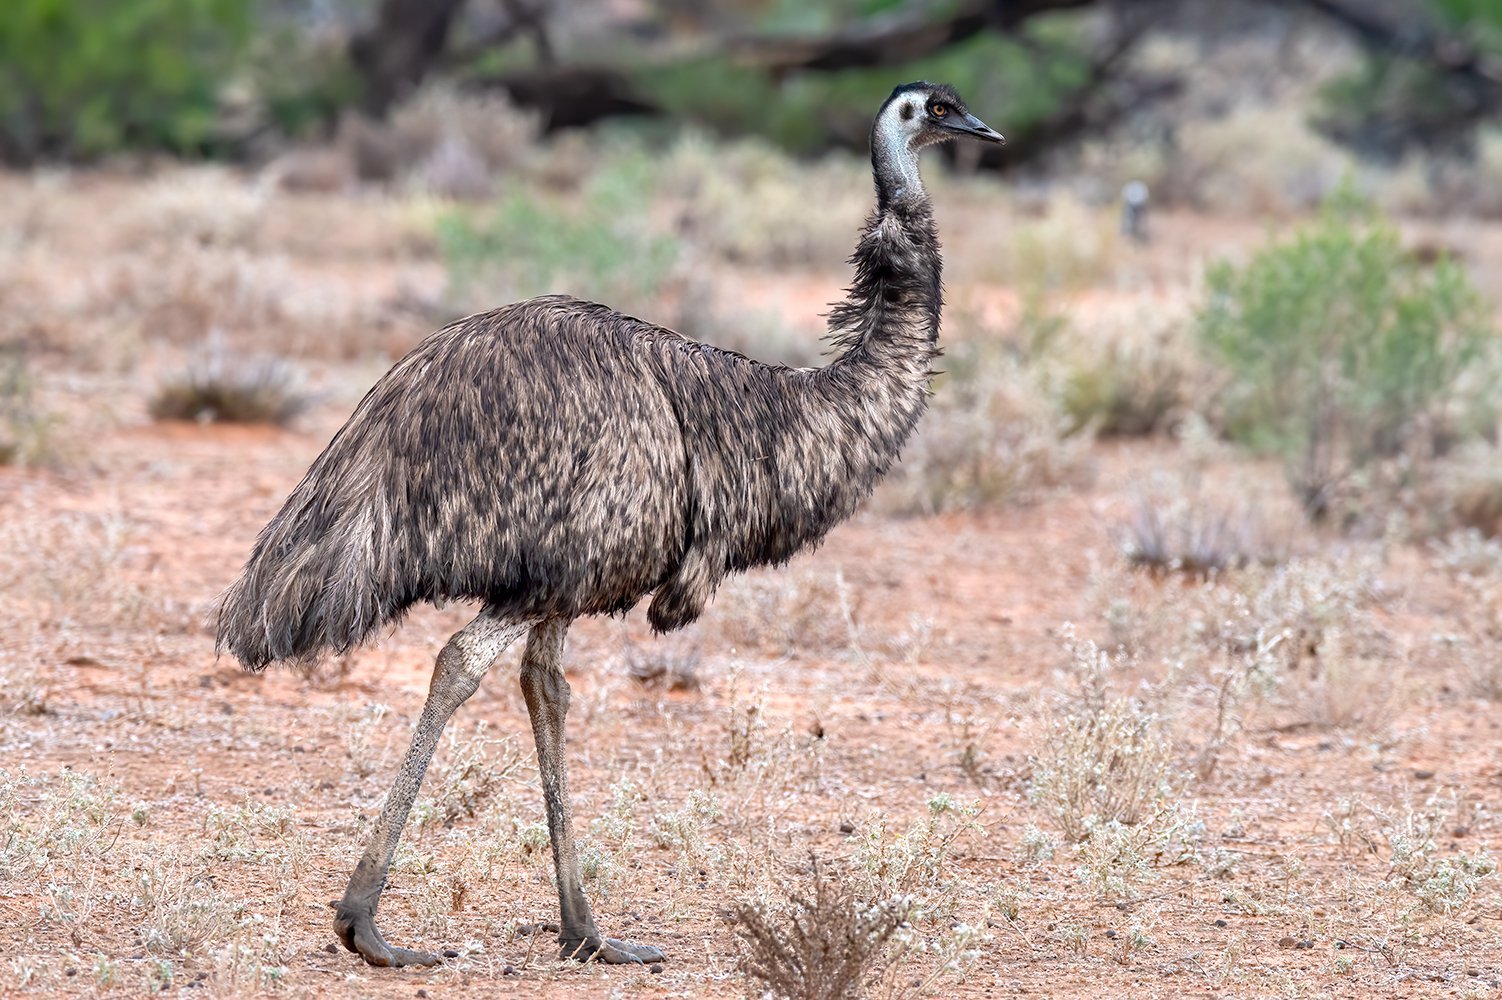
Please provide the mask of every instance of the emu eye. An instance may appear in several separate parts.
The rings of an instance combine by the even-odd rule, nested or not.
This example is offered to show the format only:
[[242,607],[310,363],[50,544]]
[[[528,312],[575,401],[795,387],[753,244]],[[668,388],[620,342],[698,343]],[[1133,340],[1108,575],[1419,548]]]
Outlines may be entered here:
[[931,102],[928,108],[929,114],[936,118],[942,118],[949,114],[950,110],[949,106],[943,102]]

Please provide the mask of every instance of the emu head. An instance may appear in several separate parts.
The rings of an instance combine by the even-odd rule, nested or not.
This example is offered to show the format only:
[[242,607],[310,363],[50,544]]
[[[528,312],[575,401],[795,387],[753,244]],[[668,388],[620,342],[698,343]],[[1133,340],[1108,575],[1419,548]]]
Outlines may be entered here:
[[1004,137],[969,112],[955,90],[947,85],[919,81],[897,87],[878,112],[871,131],[872,162],[882,203],[922,190],[917,163],[919,151],[924,147],[956,138],[968,137],[994,143],[1004,143]]
[[873,140],[879,138],[885,144],[900,145],[911,151],[947,140],[966,136],[992,143],[1004,143],[1004,138],[968,111],[962,99],[951,86],[920,81],[896,87],[878,114],[873,130]]

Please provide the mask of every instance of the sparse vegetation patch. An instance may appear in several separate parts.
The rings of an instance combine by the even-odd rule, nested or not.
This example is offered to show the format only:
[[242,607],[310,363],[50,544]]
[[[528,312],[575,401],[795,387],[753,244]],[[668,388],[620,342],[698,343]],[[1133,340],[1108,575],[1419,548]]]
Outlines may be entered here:
[[1376,488],[1406,462],[1427,463],[1451,445],[1486,430],[1497,391],[1493,335],[1485,305],[1459,265],[1444,258],[1427,267],[1406,254],[1396,229],[1348,198],[1332,202],[1315,222],[1289,240],[1263,250],[1241,269],[1223,262],[1208,271],[1208,297],[1198,320],[1201,341],[1227,374],[1220,402],[1225,432],[1255,449],[1279,456],[1308,513],[1317,520],[1361,499],[1359,487]]

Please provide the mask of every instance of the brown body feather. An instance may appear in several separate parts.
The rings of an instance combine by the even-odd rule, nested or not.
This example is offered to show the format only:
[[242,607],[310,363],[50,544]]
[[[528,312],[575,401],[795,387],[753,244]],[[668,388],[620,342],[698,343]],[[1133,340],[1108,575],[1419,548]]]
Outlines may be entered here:
[[530,300],[462,320],[428,337],[375,385],[260,535],[243,573],[221,600],[217,641],[249,668],[349,649],[420,601],[475,599],[516,620],[622,612],[655,591],[648,617],[659,631],[692,623],[727,572],[786,561],[851,514],[892,464],[925,407],[941,307],[940,258],[927,198],[919,191],[885,196],[852,255],[855,282],[829,319],[837,356],[823,368],[795,369],[761,364],[593,304],[557,295]]

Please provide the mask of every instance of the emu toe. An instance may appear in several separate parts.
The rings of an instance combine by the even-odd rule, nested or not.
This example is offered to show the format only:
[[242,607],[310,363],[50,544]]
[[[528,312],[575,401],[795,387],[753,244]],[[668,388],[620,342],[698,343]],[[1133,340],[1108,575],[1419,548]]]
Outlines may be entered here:
[[625,940],[608,938],[585,938],[574,942],[560,939],[561,947],[560,955],[564,958],[571,958],[584,962],[596,962],[615,965],[654,963],[666,961],[666,957],[660,949],[654,946]]
[[361,956],[367,964],[378,967],[395,968],[410,966],[430,966],[438,964],[439,958],[435,954],[388,945],[375,925],[372,913],[338,902],[333,904],[336,911],[335,929],[341,941],[348,950]]

